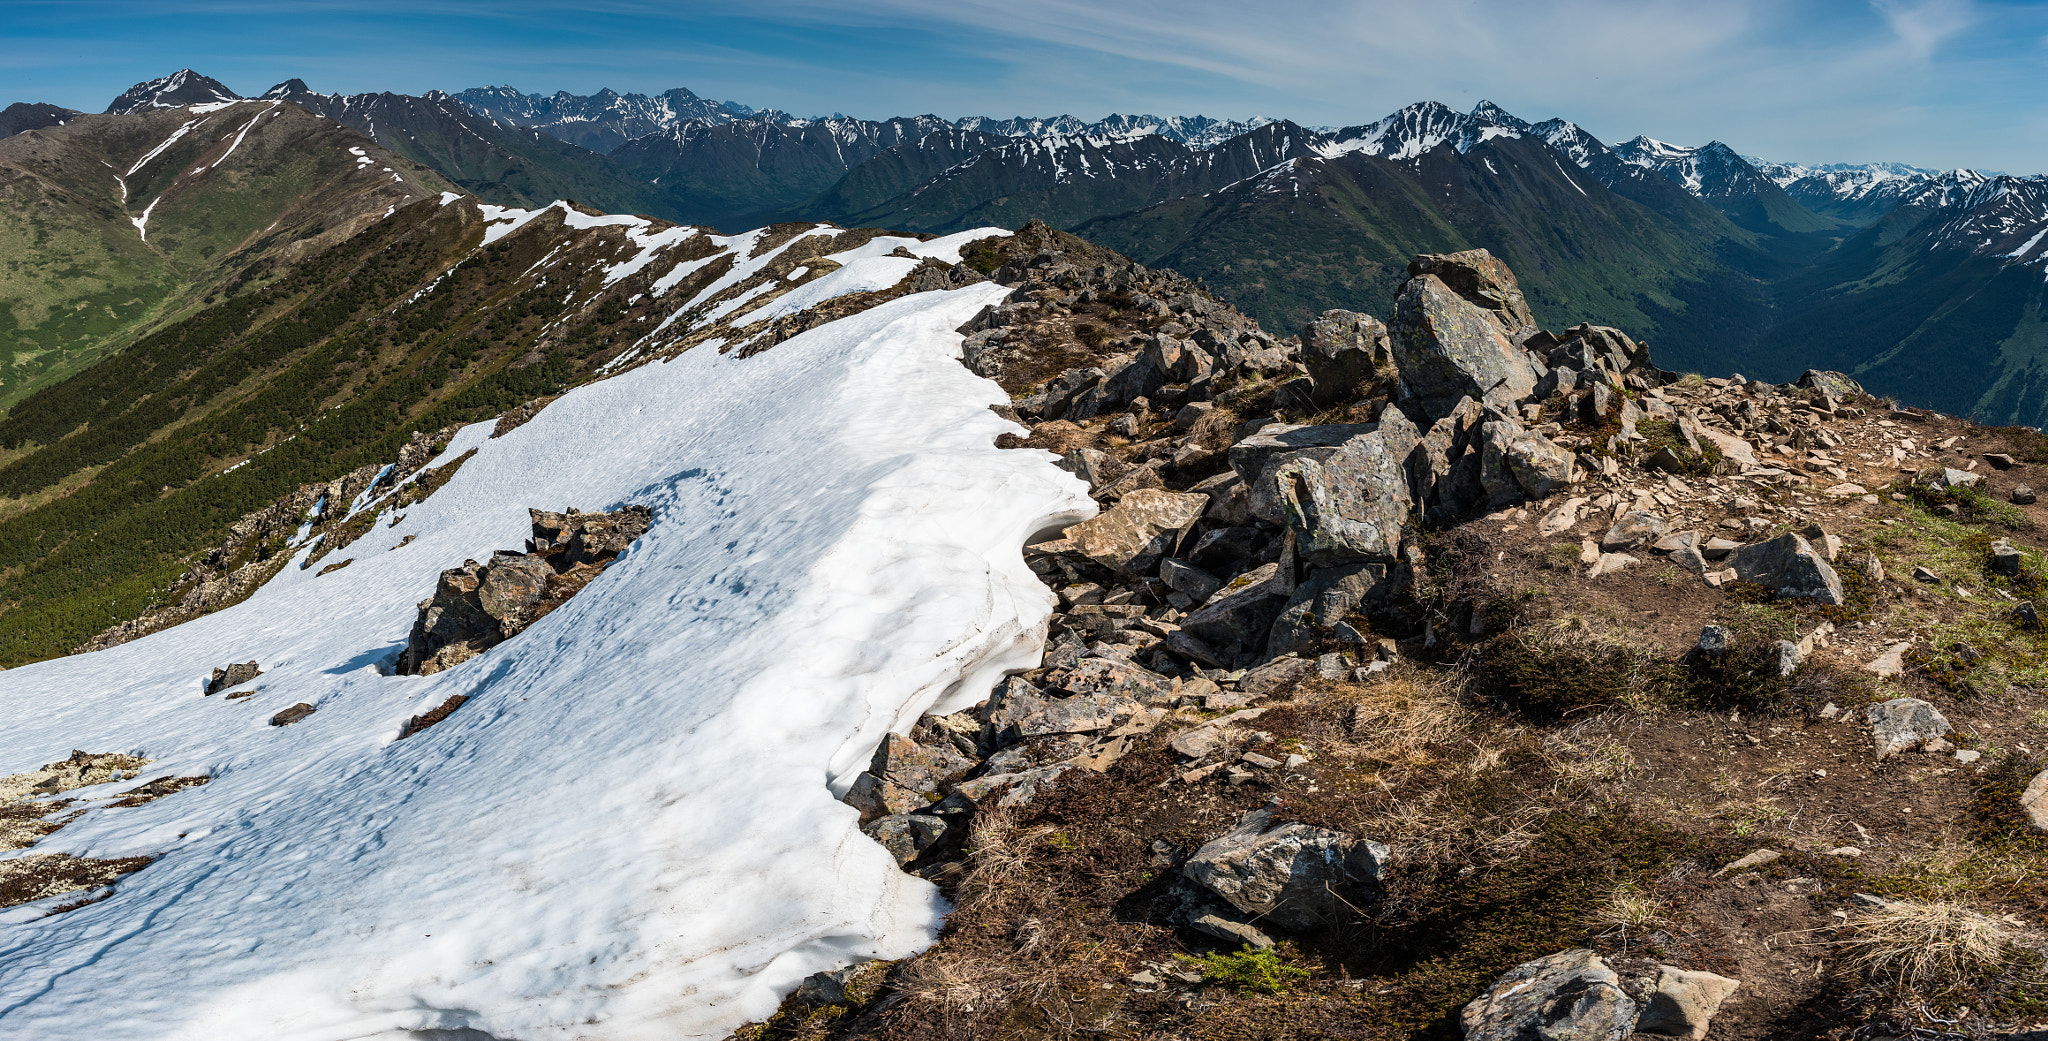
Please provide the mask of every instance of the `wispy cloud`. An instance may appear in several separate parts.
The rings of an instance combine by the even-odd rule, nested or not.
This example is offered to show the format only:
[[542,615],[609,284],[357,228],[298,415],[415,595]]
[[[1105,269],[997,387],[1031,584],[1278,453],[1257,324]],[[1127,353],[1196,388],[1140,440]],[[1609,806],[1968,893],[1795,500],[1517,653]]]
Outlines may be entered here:
[[1980,20],[1980,13],[1970,0],[1872,0],[1872,5],[1882,16],[1908,54],[1918,61],[1927,62],[1943,41],[1969,28]]

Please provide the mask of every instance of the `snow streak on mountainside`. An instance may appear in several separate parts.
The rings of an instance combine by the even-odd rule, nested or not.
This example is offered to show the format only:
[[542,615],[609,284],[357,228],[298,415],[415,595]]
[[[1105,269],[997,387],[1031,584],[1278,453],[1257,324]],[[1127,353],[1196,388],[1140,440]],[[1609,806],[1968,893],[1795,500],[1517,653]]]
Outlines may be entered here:
[[[475,1030],[497,1037],[713,1038],[767,1013],[804,975],[866,957],[901,957],[929,942],[943,910],[935,892],[858,831],[855,812],[833,799],[887,729],[980,700],[1004,671],[1037,665],[1051,598],[1018,553],[1029,537],[1093,513],[1085,488],[1039,452],[995,449],[1003,391],[959,365],[960,324],[1008,290],[983,284],[906,296],[802,332],[759,354],[700,347],[574,390],[499,438],[489,422],[463,429],[432,464],[454,475],[423,502],[374,499],[354,507],[374,519],[342,570],[287,567],[246,602],[129,644],[0,672],[0,769],[27,769],[83,746],[148,756],[155,772],[214,778],[206,787],[138,807],[88,812],[34,851],[157,858],[96,903],[47,918],[48,900],[0,916],[0,1011],[22,1036],[226,1039],[400,1038],[415,1030]],[[433,677],[386,675],[439,571],[521,542],[529,507],[606,509],[649,505],[653,527],[581,594],[511,641]],[[498,240],[560,217],[574,227],[623,227],[638,250],[616,266],[649,265],[702,233],[553,207],[546,211],[484,210]],[[908,265],[885,239],[837,254],[838,268],[808,286],[814,300],[897,280]],[[785,246],[758,248],[765,230],[718,242],[732,270],[675,307],[687,324]],[[201,697],[199,681],[215,665],[252,659],[264,669],[246,700]],[[403,722],[459,693],[472,700],[433,729],[396,741]],[[911,246],[950,260],[972,235]],[[264,720],[295,703],[316,711],[285,727]]]

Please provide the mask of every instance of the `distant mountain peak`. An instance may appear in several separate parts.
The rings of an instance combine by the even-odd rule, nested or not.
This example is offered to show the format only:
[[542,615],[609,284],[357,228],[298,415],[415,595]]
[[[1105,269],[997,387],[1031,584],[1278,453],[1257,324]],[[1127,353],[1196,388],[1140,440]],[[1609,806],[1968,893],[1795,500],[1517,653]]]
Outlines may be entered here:
[[62,125],[81,113],[63,107],[42,103],[26,103],[16,102],[0,111],[0,139],[27,131]]
[[1374,123],[1339,130],[1321,150],[1326,157],[1357,152],[1393,160],[1410,160],[1447,143],[1462,154],[1490,139],[1520,137],[1525,130],[1456,111],[1439,102],[1425,101],[1409,105]]
[[105,111],[110,114],[128,114],[155,109],[179,108],[193,105],[243,100],[240,96],[218,81],[200,74],[188,67],[165,77],[136,84],[114,100]]
[[1520,131],[1527,132],[1532,129],[1531,124],[1511,114],[1496,104],[1488,100],[1482,100],[1473,109],[1470,114],[1473,118]]

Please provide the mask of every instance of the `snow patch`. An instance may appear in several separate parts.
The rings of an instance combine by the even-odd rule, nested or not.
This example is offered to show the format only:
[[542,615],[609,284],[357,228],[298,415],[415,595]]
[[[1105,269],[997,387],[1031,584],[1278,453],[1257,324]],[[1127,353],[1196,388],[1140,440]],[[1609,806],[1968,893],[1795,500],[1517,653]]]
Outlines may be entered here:
[[[931,942],[945,907],[932,886],[901,871],[825,785],[859,770],[885,731],[981,699],[1004,673],[1037,664],[1052,599],[1018,552],[1031,535],[1093,514],[1084,487],[1043,452],[994,449],[1002,391],[959,365],[958,325],[1008,290],[982,285],[903,298],[809,331],[751,359],[701,349],[574,390],[501,439],[488,421],[464,429],[444,456],[478,450],[437,494],[407,509],[405,553],[382,520],[351,551],[353,566],[324,576],[290,567],[244,603],[125,645],[0,672],[0,770],[28,769],[79,748],[132,750],[156,759],[150,775],[212,775],[213,784],[132,809],[93,811],[39,845],[37,851],[160,856],[96,905],[0,930],[0,1007],[20,1037],[90,1037],[120,1023],[123,1038],[309,1041],[446,1029],[517,1038],[601,1036],[619,1041],[717,1035],[765,1015],[807,974],[865,958],[902,958]],[[653,528],[579,597],[485,656],[430,678],[382,675],[440,570],[522,540],[529,506],[613,508],[631,502],[653,507]],[[253,658],[266,670],[250,699],[203,698],[196,688],[210,667]],[[459,693],[473,700],[436,727],[398,743],[401,723]],[[269,714],[301,701],[319,712],[289,727],[267,727]]]

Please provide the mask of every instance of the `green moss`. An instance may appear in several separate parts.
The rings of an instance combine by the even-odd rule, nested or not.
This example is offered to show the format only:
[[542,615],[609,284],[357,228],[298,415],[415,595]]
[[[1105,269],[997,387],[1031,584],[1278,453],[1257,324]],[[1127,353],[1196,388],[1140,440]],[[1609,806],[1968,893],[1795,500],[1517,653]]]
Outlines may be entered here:
[[1205,981],[1263,994],[1282,994],[1299,982],[1312,976],[1310,970],[1284,963],[1277,948],[1258,948],[1247,944],[1238,952],[1210,954],[1203,956],[1175,955],[1176,959],[1186,963],[1200,971]]

